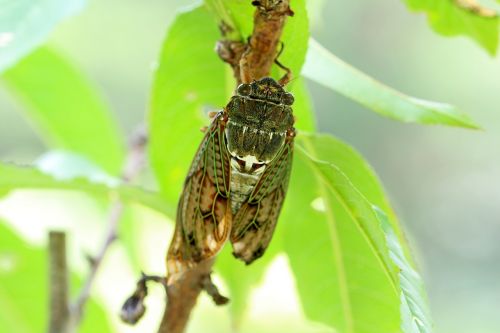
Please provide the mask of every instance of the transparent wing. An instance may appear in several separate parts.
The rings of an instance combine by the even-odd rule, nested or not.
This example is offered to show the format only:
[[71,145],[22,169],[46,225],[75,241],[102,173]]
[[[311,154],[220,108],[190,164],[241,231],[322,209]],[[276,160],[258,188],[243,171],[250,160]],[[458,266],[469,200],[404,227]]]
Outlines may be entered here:
[[225,141],[223,116],[221,112],[216,117],[207,131],[203,140],[196,154],[185,182],[177,210],[176,227],[167,257],[167,264],[169,275],[180,273],[199,262],[212,257],[219,251],[227,239],[231,225],[232,216],[229,197],[230,181],[230,169],[229,154],[227,150]]
[[248,264],[263,255],[271,240],[282,206],[286,193],[292,164],[293,146],[293,140],[289,140],[285,145],[278,156],[268,165],[249,198],[247,202],[242,205],[240,209],[233,218],[233,227],[231,233],[231,242],[233,246],[233,254],[244,261]]

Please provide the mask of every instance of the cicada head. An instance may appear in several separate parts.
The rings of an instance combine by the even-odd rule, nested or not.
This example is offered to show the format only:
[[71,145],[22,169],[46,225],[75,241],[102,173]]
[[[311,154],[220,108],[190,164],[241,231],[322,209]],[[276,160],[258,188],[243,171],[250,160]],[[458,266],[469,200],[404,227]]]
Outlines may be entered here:
[[237,88],[237,92],[226,107],[228,118],[226,129],[226,134],[228,149],[232,156],[245,160],[253,160],[258,163],[268,163],[274,159],[284,144],[288,133],[293,127],[294,122],[291,105],[294,101],[293,95],[285,91],[281,85],[271,78],[264,78],[249,84],[242,84]]

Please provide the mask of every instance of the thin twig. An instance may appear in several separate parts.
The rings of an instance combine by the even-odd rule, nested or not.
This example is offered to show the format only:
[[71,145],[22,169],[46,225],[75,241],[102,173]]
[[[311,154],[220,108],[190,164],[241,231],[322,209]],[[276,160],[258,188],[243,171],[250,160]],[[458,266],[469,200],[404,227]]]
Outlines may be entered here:
[[49,231],[49,273],[50,287],[50,319],[48,333],[63,333],[67,332],[69,315],[69,308],[68,304],[69,300],[68,283],[68,274],[66,252],[66,237],[64,232],[56,231]]
[[[110,246],[117,238],[118,227],[124,210],[123,205],[117,198],[110,208],[108,219],[107,228],[104,239],[96,255],[90,258],[90,270],[76,299],[70,309],[70,324],[71,332],[75,331],[81,320],[84,311],[85,305],[90,296],[92,286],[95,280],[97,273]],[[147,138],[145,129],[141,128],[134,133],[130,143],[130,147],[122,173],[122,178],[124,182],[129,182],[141,172],[145,164],[145,147],[147,143]]]
[[81,320],[85,305],[90,295],[91,289],[99,268],[110,246],[117,237],[117,228],[123,212],[123,206],[121,202],[117,201],[112,204],[108,220],[108,224],[105,239],[97,254],[89,260],[90,264],[90,271],[75,301],[71,307],[71,319],[70,326],[73,330],[77,327]]
[[210,274],[208,274],[202,279],[201,284],[201,286],[207,293],[212,299],[216,305],[223,305],[228,304],[229,300],[226,296],[221,295],[217,287],[213,282]]
[[[254,19],[254,30],[247,44],[237,41],[225,39],[219,42],[217,46],[217,51],[222,60],[230,64],[233,70],[237,83],[252,81],[269,75],[272,65],[275,61],[278,53],[277,48],[279,44],[286,17],[294,14],[289,7],[289,0],[262,0],[251,2],[256,8]],[[227,303],[228,299],[220,294],[210,278],[212,267],[216,258],[212,258],[198,264],[182,274],[182,276],[169,282],[166,289],[167,295],[167,303],[158,333],[184,333],[191,312],[201,291],[205,290],[213,299],[218,306]],[[222,22],[223,39],[229,35],[223,36],[231,28],[223,25],[228,22]]]

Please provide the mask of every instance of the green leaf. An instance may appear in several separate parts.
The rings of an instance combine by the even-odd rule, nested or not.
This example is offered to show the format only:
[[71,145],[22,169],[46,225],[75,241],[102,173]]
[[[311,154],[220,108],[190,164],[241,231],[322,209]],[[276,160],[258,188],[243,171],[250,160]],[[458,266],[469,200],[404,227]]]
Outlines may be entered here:
[[475,1],[467,0],[450,0],[446,1],[424,0],[404,0],[410,9],[417,11],[422,11],[427,12],[429,23],[434,30],[442,35],[449,36],[464,35],[470,38],[479,44],[491,55],[495,55],[498,44],[498,15],[494,12],[478,5]]
[[216,272],[221,275],[228,287],[230,294],[230,301],[228,305],[231,317],[231,326],[236,332],[242,326],[245,314],[249,304],[249,300],[252,289],[262,282],[263,277],[269,265],[282,250],[281,232],[277,230],[269,247],[266,251],[265,255],[250,265],[245,265],[241,260],[236,260],[232,253],[232,248],[230,244],[226,244],[223,250],[218,256],[214,267]]
[[385,234],[387,245],[390,252],[390,256],[394,263],[399,269],[399,275],[401,291],[401,312],[402,322],[401,327],[403,332],[408,333],[428,333],[432,332],[432,323],[429,311],[427,307],[426,295],[423,283],[419,275],[408,261],[405,255],[400,242],[394,231],[391,223],[389,223],[387,215],[377,206],[372,206]]
[[218,111],[226,104],[226,91],[232,87],[226,88],[225,66],[214,51],[215,43],[219,36],[218,28],[215,21],[204,7],[198,7],[190,11],[179,14],[170,28],[162,49],[159,61],[159,66],[155,74],[153,86],[149,119],[150,137],[149,153],[152,167],[154,171],[162,193],[172,202],[176,201],[181,191],[183,182],[189,166],[203,135],[199,129],[208,123],[207,111]]
[[[381,188],[371,170],[354,151],[339,141],[329,137],[301,136],[298,140],[291,180],[283,221],[285,250],[289,258],[305,313],[310,319],[324,323],[341,332],[398,332],[401,324],[400,307],[401,290],[403,281],[399,279],[398,270],[390,255],[386,241],[386,237],[370,200],[391,211]],[[396,221],[394,217],[387,224],[400,232]],[[401,238],[394,234],[393,240],[399,243]]]
[[229,27],[231,29],[227,29],[226,38],[238,41],[245,41],[251,35],[253,28],[253,16],[255,9],[251,4],[252,3],[247,1],[215,0],[204,0],[204,2],[216,19],[219,25],[223,24]]
[[[309,23],[307,15],[306,2],[305,0],[293,0],[290,5],[292,10],[295,12],[294,16],[287,18],[286,24],[284,28],[281,40],[284,48],[278,60],[285,66],[291,69],[294,77],[299,77],[303,66],[305,62],[309,38]],[[274,66],[274,73],[277,73],[277,66]],[[294,83],[293,80],[289,85],[293,87]],[[276,79],[280,77],[280,75],[275,74]],[[282,73],[281,69],[278,73]]]
[[43,43],[49,34],[60,21],[78,12],[85,5],[85,0],[17,0],[13,1],[9,0],[0,0],[0,73],[7,68],[14,64],[20,59],[42,43]]
[[377,81],[342,61],[311,38],[307,58],[303,70],[303,75],[314,81],[339,93],[384,116],[404,122],[414,122],[424,124],[437,124],[477,129],[479,127],[468,116],[451,105],[423,100],[405,95]]
[[95,89],[90,81],[76,68],[56,52],[43,46],[25,58],[14,67],[5,72],[2,79],[16,96],[26,107],[25,112],[49,145],[59,148],[70,150],[83,155],[99,165],[109,172],[116,174],[121,168],[124,157],[124,144],[120,133],[107,105]]
[[308,90],[302,78],[297,78],[293,83],[291,87],[290,92],[294,95],[295,101],[293,105],[293,113],[295,117],[295,122],[294,126],[300,131],[313,132],[316,130],[316,120],[312,111],[312,103],[310,95]]
[[[0,164],[0,194],[6,194],[13,190],[28,189],[38,189],[45,190],[49,189],[79,191],[100,197],[109,198],[117,197],[128,203],[138,203],[151,208],[168,216],[173,216],[174,208],[167,203],[158,195],[132,186],[124,185],[118,180],[107,175],[103,176],[102,172],[95,173],[91,170],[86,169],[79,164],[81,159],[77,158],[71,162],[65,161],[59,165],[55,164],[49,166],[43,163],[41,165],[43,172],[32,167],[26,166],[22,167],[9,164]],[[67,172],[61,172],[61,166],[76,170],[69,175]]]
[[[27,333],[45,332],[48,322],[48,288],[47,255],[45,250],[32,247],[21,239],[0,220],[0,233],[1,237],[0,246],[0,326],[4,332]],[[87,333],[99,331],[112,332],[105,313],[94,301],[90,300],[87,306],[85,315],[80,332]]]
[[301,134],[297,139],[299,146],[314,146],[314,153],[309,149],[307,150],[315,159],[333,164],[345,173],[355,188],[357,188],[369,202],[379,207],[388,213],[388,219],[404,247],[406,254],[410,254],[404,235],[398,220],[388,200],[383,187],[374,170],[355,149],[343,142],[327,134]]
[[396,332],[399,326],[399,295],[394,277],[395,273],[388,264],[388,255],[380,250],[384,235],[377,231],[374,225],[366,226],[369,213],[366,206],[352,207],[354,203],[353,193],[337,193],[341,190],[352,192],[352,188],[345,177],[336,168],[332,173],[338,179],[328,179],[329,165],[316,164],[301,149],[297,149],[291,179],[291,186],[287,200],[287,223],[282,223],[285,227],[285,241],[284,245],[295,279],[304,312],[310,319],[329,325],[341,333],[388,332]]

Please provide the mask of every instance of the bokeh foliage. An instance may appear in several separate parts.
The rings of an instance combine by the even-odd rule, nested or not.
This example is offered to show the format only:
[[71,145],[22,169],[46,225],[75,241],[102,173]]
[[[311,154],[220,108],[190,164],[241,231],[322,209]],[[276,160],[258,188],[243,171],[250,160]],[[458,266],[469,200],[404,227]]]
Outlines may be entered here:
[[[292,5],[296,15],[289,19],[282,38],[285,48],[279,60],[289,66],[297,78],[289,86],[296,99],[294,110],[300,135],[297,139],[293,173],[287,200],[273,243],[263,259],[248,268],[233,260],[228,251],[222,253],[216,269],[229,288],[232,297],[231,312],[236,327],[244,320],[249,292],[261,279],[268,265],[278,253],[285,253],[291,266],[304,312],[311,320],[321,322],[340,332],[432,332],[432,327],[421,280],[413,266],[403,234],[379,181],[370,167],[356,151],[336,138],[315,133],[314,112],[302,76],[324,85],[382,115],[399,121],[478,128],[470,118],[450,105],[426,101],[405,95],[376,81],[337,58],[310,38],[305,0],[293,0]],[[251,34],[253,11],[250,1],[210,0],[179,13],[168,32],[162,48],[152,90],[148,122],[150,133],[149,160],[159,186],[159,194],[122,184],[118,177],[124,158],[124,138],[106,103],[93,83],[64,56],[45,46],[37,48],[60,20],[77,11],[82,5],[81,1],[40,0],[11,3],[0,7],[0,32],[0,41],[7,45],[0,49],[0,78],[24,107],[25,113],[49,147],[67,150],[45,156],[43,162],[27,167],[4,163],[0,164],[0,195],[19,189],[60,189],[85,192],[101,199],[118,195],[125,202],[136,202],[154,209],[172,219],[186,170],[202,135],[198,129],[208,122],[206,112],[222,108],[235,88],[230,69],[218,59],[212,48],[220,37],[217,25],[223,20],[234,28],[234,38],[244,41]],[[42,250],[33,248],[0,221],[0,309],[0,326],[15,332],[39,332],[44,326],[47,317],[45,257]],[[496,53],[498,34],[497,16],[486,17],[447,1],[406,0],[410,8],[427,12],[433,29],[445,35],[465,35],[474,39],[491,54]],[[96,304],[92,304],[82,330],[110,331],[103,313]],[[272,76],[279,77],[281,71],[274,67]],[[27,323],[26,327],[15,327],[16,322]],[[35,291],[20,285],[39,286]]]

